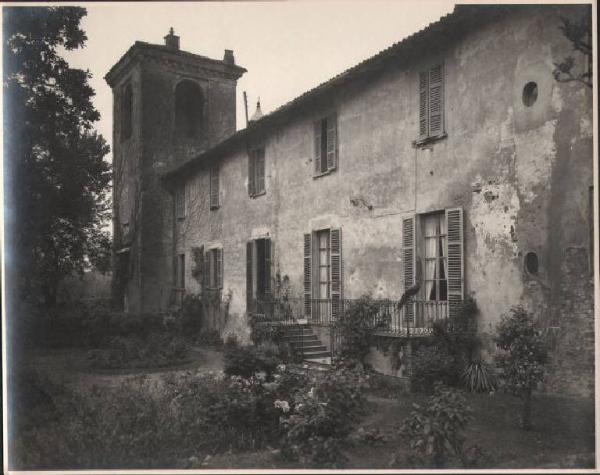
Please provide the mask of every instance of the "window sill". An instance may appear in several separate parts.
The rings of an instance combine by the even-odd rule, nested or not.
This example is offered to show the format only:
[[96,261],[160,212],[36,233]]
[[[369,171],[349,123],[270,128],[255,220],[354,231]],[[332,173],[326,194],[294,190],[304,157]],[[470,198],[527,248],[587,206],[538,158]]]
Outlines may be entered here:
[[413,141],[413,147],[416,148],[420,148],[425,146],[447,138],[447,133],[444,132],[444,133],[434,136],[424,138]]
[[220,207],[220,205],[211,205],[210,208],[211,211],[218,210]]
[[318,173],[313,175],[313,179],[319,178],[330,174],[334,172],[336,170],[335,166],[334,168],[331,168],[323,172]]
[[177,221],[184,221],[185,219],[185,217],[183,217],[179,216],[178,218],[177,216]]
[[254,199],[255,198],[259,197],[263,195],[266,195],[266,191],[263,191],[261,192],[249,195],[249,197]]

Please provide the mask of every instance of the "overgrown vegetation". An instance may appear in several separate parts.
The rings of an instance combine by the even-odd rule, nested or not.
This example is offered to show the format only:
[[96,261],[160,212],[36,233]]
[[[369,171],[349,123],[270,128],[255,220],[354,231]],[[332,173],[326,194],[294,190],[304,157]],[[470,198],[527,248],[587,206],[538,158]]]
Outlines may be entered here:
[[501,320],[497,327],[497,334],[495,338],[495,343],[500,351],[496,357],[496,361],[502,373],[503,389],[522,398],[523,402],[521,424],[524,429],[528,430],[532,429],[531,415],[532,394],[537,385],[543,381],[545,372],[545,365],[548,360],[548,352],[543,336],[532,315],[521,307],[513,307],[507,314],[503,315]]

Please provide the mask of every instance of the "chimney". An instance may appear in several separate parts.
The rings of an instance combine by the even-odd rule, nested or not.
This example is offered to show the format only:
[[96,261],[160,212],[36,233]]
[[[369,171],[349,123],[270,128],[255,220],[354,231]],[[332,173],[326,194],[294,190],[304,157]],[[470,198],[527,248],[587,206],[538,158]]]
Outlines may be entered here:
[[258,99],[255,113],[253,115],[250,120],[250,122],[254,122],[257,121],[263,117],[263,114],[260,105],[260,99]]
[[174,30],[171,26],[169,33],[169,34],[164,37],[166,47],[176,50],[179,50],[180,46],[180,37],[174,34]]
[[233,55],[233,50],[225,49],[223,61],[228,64],[233,65],[235,64],[234,53]]

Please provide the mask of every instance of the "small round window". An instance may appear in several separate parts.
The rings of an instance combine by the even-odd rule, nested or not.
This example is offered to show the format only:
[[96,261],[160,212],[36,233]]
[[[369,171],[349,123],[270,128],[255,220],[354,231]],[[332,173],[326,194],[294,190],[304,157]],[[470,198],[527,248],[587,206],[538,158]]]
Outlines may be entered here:
[[528,252],[525,257],[525,267],[528,273],[535,275],[538,273],[539,269],[539,262],[537,254],[534,252]]
[[528,82],[524,87],[523,92],[522,99],[525,106],[529,107],[533,105],[536,101],[538,96],[538,85],[534,82]]

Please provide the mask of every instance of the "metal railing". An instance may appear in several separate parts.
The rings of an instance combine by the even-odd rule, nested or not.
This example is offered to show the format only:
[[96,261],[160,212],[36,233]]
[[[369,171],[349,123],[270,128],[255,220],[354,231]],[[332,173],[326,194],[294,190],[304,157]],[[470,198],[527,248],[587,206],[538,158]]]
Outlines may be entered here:
[[[377,312],[368,316],[368,327],[374,331],[399,335],[426,335],[431,333],[435,322],[448,318],[448,303],[444,301],[432,301],[412,300],[399,310],[397,301],[385,299],[371,301],[379,308]],[[301,319],[306,319],[307,323],[326,326],[331,326],[342,313],[353,305],[356,300],[350,299],[337,300],[327,299],[310,299],[310,315],[305,315],[305,300],[297,298],[287,298],[285,299],[254,299],[248,312],[260,321],[268,322],[291,323],[296,322]]]

